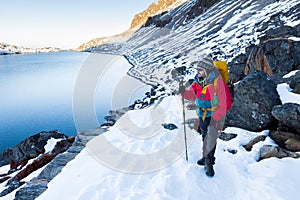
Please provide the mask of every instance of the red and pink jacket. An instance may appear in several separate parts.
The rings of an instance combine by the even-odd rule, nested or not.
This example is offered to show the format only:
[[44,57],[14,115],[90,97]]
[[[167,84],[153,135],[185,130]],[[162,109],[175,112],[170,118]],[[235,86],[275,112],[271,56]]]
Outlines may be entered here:
[[216,86],[217,92],[216,90],[216,95],[218,100],[218,104],[217,105],[213,105],[213,101],[215,92],[215,88],[214,83],[209,84],[206,86],[202,88],[202,86],[197,82],[196,78],[190,88],[190,90],[186,90],[184,94],[184,98],[191,101],[195,101],[195,102],[197,106],[197,112],[200,118],[201,117],[205,114],[204,113],[203,109],[210,108],[213,106],[217,106],[215,111],[207,111],[206,116],[207,117],[212,117],[215,121],[219,121],[225,116],[227,112],[231,107],[232,102],[232,98],[229,89],[227,85],[223,80],[222,78],[218,78]]

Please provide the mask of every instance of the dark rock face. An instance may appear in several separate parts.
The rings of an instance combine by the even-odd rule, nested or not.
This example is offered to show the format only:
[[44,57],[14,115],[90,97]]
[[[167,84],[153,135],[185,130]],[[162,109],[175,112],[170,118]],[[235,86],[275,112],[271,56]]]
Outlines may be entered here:
[[272,111],[272,114],[280,123],[282,125],[297,131],[300,136],[300,104],[292,103],[286,103],[286,104],[275,106]]
[[235,92],[234,100],[231,108],[227,114],[225,126],[233,126],[238,127],[252,131],[259,131],[267,129],[275,129],[276,125],[276,119],[271,115],[272,108],[276,105],[280,105],[281,103],[276,87],[276,85],[267,75],[260,71],[254,70],[239,83]]
[[299,50],[295,49],[295,44],[299,43],[298,42],[294,42],[290,40],[286,39],[273,39],[266,41],[263,45],[264,51],[273,72],[274,73],[286,72],[286,73],[291,71],[294,69],[298,68],[297,63],[299,63],[299,61],[293,58],[293,53],[291,52],[296,52]]
[[238,81],[243,79],[245,76],[244,71],[246,64],[247,63],[242,64],[244,63],[236,63],[234,64],[229,64],[230,68],[229,67],[230,74],[229,72],[230,76],[230,80],[235,83],[235,82],[239,82]]
[[300,71],[298,71],[295,75],[291,77],[289,84],[290,88],[294,90],[291,90],[295,93],[300,94]]
[[35,199],[44,192],[47,188],[47,186],[42,184],[38,184],[38,185],[31,186],[30,189],[26,190],[19,190],[17,191],[15,196],[15,200],[33,200]]
[[148,18],[148,19],[144,25],[145,27],[153,25],[160,28],[164,27],[165,28],[177,27],[182,25],[188,21],[192,20],[193,19],[215,4],[221,0],[192,0],[185,3],[184,3],[175,9]]
[[13,160],[13,162],[21,164],[23,162],[32,158],[34,158],[45,151],[44,147],[47,143],[47,141],[51,138],[59,139],[60,138],[66,138],[67,136],[57,131],[52,131],[48,132],[42,132],[34,135],[26,139],[16,146],[17,147],[7,149],[2,153],[0,155],[0,166],[10,164],[11,160]]
[[[289,39],[287,38],[292,37],[299,37],[299,33],[300,25],[294,26],[296,27],[282,26],[280,28],[272,29],[268,30],[264,36],[260,38],[261,41],[259,45],[251,45],[246,49],[246,53],[240,55],[235,58],[229,63],[230,77],[233,82],[236,82],[240,80],[245,76],[244,74],[245,68],[252,56],[255,61],[258,61],[256,56],[258,52],[265,56],[272,71],[272,80],[278,83],[287,82],[281,77],[285,74],[289,72],[300,68],[300,42]],[[258,63],[258,67],[254,64],[253,68],[258,70],[262,63]]]
[[[18,188],[26,182],[22,181],[22,180],[33,172],[43,167],[53,160],[57,155],[66,151],[73,143],[75,139],[75,137],[70,137],[72,138],[67,138],[59,142],[57,142],[53,150],[42,155],[41,155],[31,163],[20,169],[16,169],[14,170],[19,170],[21,171],[14,176],[15,177],[10,178],[10,176],[6,184],[8,188],[4,190],[0,193],[0,197],[8,194]],[[33,198],[32,198],[33,192],[32,194],[32,190],[29,196],[24,196],[28,199],[35,199]],[[35,188],[37,193],[42,191],[41,188]],[[21,195],[22,193],[24,191],[21,191]]]

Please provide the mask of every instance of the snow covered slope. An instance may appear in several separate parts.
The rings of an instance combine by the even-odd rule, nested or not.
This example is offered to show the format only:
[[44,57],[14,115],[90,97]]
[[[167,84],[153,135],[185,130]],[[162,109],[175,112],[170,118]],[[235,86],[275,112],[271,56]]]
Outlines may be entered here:
[[192,71],[190,64],[198,59],[202,56],[204,52],[208,53],[213,52],[217,54],[221,52],[220,59],[225,57],[229,62],[236,56],[245,52],[245,49],[252,44],[258,44],[260,39],[268,30],[283,26],[297,26],[300,22],[300,3],[296,0],[287,0],[283,1],[267,0],[263,1],[257,0],[222,0],[215,4],[200,15],[195,15],[195,11],[199,6],[199,1],[195,0],[191,0],[172,10],[159,17],[161,21],[168,20],[163,27],[158,27],[162,24],[158,23],[150,24],[141,28],[125,43],[121,43],[109,44],[89,49],[87,51],[98,52],[115,53],[124,54],[135,67],[131,69],[130,73],[134,76],[141,78],[146,82],[157,82],[172,90],[177,86],[171,73],[174,68],[185,66],[188,70]]
[[[266,144],[275,144],[268,136],[265,141],[257,143],[250,152],[245,150],[243,146],[258,135],[267,135],[269,131],[257,132],[251,132],[236,128],[227,128],[225,132],[239,134],[236,138],[228,142],[218,139],[215,168],[216,174],[213,178],[206,177],[203,167],[196,164],[201,154],[202,143],[201,138],[194,130],[187,128],[188,161],[186,161],[185,153],[180,99],[175,96],[165,98],[159,105],[154,105],[148,109],[131,111],[125,115],[107,132],[90,141],[85,149],[72,161],[68,163],[61,173],[48,184],[48,188],[37,200],[60,199],[71,200],[130,199],[138,200],[143,199],[191,199],[223,199],[228,200],[237,199],[299,199],[300,193],[296,186],[300,184],[300,176],[298,172],[300,165],[300,159],[286,158],[282,159],[272,158],[257,162],[260,147]],[[160,123],[174,123],[179,129],[167,130],[162,127]],[[196,117],[194,111],[187,111],[187,119]],[[144,130],[144,139],[137,136],[141,136],[139,130]],[[115,154],[117,148],[126,154]],[[129,121],[138,125],[133,127],[128,125]],[[110,146],[105,146],[106,141],[110,142]],[[280,94],[288,94],[283,89]],[[161,116],[161,110],[165,115]],[[297,100],[300,101],[300,95]]]

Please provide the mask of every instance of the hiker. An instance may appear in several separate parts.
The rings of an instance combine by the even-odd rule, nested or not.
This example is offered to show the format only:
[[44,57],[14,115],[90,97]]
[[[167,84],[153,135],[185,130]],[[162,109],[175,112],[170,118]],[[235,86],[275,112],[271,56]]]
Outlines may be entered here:
[[185,90],[185,86],[181,85],[178,92],[182,95],[184,99],[195,101],[196,105],[196,110],[199,117],[199,131],[202,135],[203,147],[203,157],[196,163],[199,165],[205,165],[206,175],[211,177],[214,176],[214,171],[213,166],[215,163],[215,158],[214,156],[216,147],[216,143],[218,136],[218,131],[224,127],[222,127],[226,113],[231,107],[231,95],[228,87],[226,83],[220,75],[220,71],[214,66],[213,61],[210,57],[205,57],[195,64],[196,65],[197,73],[192,84],[191,85],[189,90]]

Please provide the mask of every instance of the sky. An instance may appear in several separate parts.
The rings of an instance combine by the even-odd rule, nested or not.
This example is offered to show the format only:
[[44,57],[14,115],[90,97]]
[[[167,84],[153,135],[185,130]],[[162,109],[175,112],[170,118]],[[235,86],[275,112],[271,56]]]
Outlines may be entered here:
[[0,34],[0,42],[3,42],[14,45],[35,48],[49,46],[63,48],[75,48],[88,41],[94,38],[106,36],[110,36],[116,34],[121,33],[129,28],[134,15],[146,9],[149,5],[157,0],[94,0],[62,0],[47,0],[43,1],[31,0],[21,0],[7,1],[1,0],[0,25],[1,29]]

